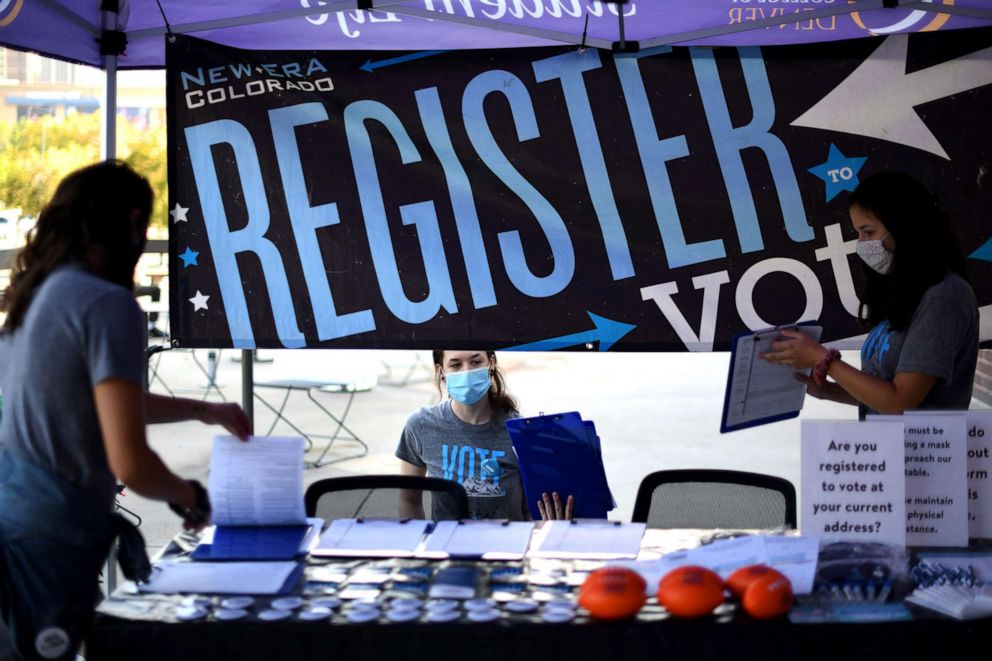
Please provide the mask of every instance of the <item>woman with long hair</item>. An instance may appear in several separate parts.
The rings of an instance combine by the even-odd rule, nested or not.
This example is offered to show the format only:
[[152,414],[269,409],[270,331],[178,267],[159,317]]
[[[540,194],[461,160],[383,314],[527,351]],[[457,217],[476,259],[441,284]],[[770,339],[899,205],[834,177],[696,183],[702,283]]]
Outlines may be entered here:
[[[65,177],[42,212],[26,245],[19,254],[1,307],[7,316],[0,332],[0,384],[4,397],[0,434],[0,610],[15,646],[23,658],[74,658],[97,600],[99,571],[122,524],[112,512],[118,479],[141,496],[168,502],[190,528],[203,527],[210,517],[207,493],[197,482],[184,480],[170,471],[146,442],[145,423],[192,419],[221,424],[238,437],[247,438],[249,423],[243,411],[235,404],[214,404],[150,395],[144,391],[146,329],[144,316],[131,294],[134,268],[143,250],[153,195],[147,181],[122,162],[110,161],[87,166]],[[136,550],[144,557],[143,543]]]
[[[530,518],[512,444],[505,424],[507,420],[519,417],[516,400],[509,393],[494,351],[434,350],[435,383],[442,400],[438,405],[422,408],[410,416],[403,430],[396,455],[401,461],[401,474],[407,475],[439,477],[458,481],[468,492],[471,518],[525,520]],[[543,519],[571,519],[575,499],[554,494],[543,494],[538,506]],[[425,517],[421,492],[404,490],[400,497],[400,517]],[[438,520],[458,518],[444,498],[434,498],[432,518]]]
[[970,285],[960,245],[947,213],[940,209],[935,198],[918,180],[905,173],[883,173],[864,179],[849,198],[848,207],[851,222],[858,235],[857,252],[864,265],[864,281],[860,294],[860,316],[870,330],[861,350],[861,371],[843,362],[837,350],[828,350],[801,332],[786,330],[764,359],[799,369],[814,368],[811,377],[800,376],[808,385],[808,393],[816,397],[859,406],[861,416],[873,412],[899,415],[909,409],[968,409],[977,361],[979,318],[976,298]]

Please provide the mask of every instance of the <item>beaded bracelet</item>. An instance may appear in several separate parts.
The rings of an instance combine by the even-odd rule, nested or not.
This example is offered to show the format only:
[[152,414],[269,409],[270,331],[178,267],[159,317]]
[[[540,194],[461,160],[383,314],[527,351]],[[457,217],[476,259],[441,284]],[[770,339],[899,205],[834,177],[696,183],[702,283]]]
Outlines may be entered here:
[[829,367],[832,361],[841,357],[840,352],[836,349],[829,349],[821,358],[818,363],[814,366],[812,373],[812,377],[816,385],[824,385]]

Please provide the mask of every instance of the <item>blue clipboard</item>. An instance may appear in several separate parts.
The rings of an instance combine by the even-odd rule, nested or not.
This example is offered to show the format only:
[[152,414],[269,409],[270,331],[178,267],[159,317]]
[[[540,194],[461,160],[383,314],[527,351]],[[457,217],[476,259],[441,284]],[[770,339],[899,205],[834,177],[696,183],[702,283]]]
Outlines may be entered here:
[[199,544],[190,555],[191,559],[198,561],[265,561],[290,560],[305,554],[300,548],[310,529],[311,525],[298,525],[296,526],[218,526],[214,533],[213,542],[209,544]]
[[506,424],[516,454],[529,510],[533,519],[541,518],[536,503],[544,493],[558,492],[563,498],[573,494],[575,501],[573,516],[577,518],[606,518],[607,512],[615,507],[607,482],[598,439],[591,421],[583,421],[577,411],[558,414],[508,420]]
[[[793,379],[792,375],[799,371],[783,365],[776,365],[757,359],[756,354],[767,349],[767,345],[777,337],[782,330],[793,329],[802,330],[818,340],[823,328],[810,321],[749,332],[736,333],[731,342],[731,356],[721,420],[720,432],[725,433],[794,418],[800,413],[805,395],[805,385]],[[782,385],[781,389],[773,388],[769,394],[760,392],[759,388],[771,384]],[[804,370],[807,376],[812,370]]]

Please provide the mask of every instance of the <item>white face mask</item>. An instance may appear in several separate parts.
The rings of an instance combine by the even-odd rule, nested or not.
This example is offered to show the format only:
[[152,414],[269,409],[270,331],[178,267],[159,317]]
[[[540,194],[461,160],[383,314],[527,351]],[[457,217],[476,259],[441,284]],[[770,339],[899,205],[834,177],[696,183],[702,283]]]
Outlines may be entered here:
[[883,241],[888,235],[882,239],[861,241],[863,240],[858,240],[856,244],[856,251],[859,257],[873,270],[883,275],[887,274],[891,269],[894,258],[894,253],[883,246]]

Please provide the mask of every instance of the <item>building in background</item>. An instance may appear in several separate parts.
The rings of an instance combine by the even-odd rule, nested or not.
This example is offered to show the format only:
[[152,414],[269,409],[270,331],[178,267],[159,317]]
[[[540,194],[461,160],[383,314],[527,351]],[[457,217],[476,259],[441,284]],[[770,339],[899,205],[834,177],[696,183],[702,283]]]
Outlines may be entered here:
[[[0,122],[13,122],[23,118],[47,116],[63,117],[76,112],[91,113],[100,109],[104,94],[105,77],[102,71],[94,68],[44,57],[38,54],[0,48]],[[118,72],[118,114],[146,127],[156,128],[165,122],[164,73],[160,71],[139,71],[135,72]]]

